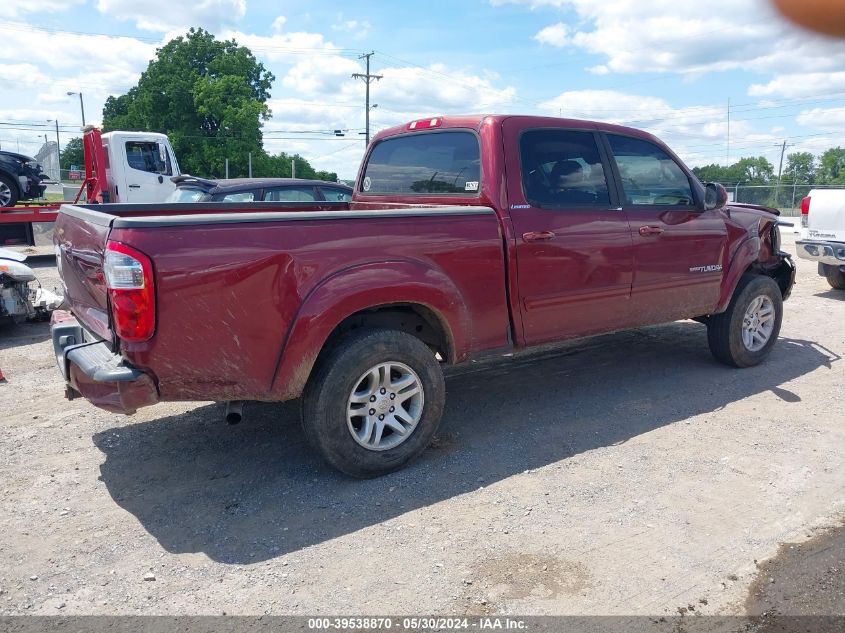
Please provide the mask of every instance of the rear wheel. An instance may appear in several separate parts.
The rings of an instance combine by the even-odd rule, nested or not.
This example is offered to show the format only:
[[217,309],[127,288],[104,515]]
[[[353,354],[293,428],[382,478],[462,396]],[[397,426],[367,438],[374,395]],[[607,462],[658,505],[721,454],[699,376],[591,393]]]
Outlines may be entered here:
[[397,470],[427,447],[439,425],[445,398],[445,386],[442,372],[433,352],[417,338],[401,331],[381,329],[368,329],[346,336],[316,367],[303,396],[303,427],[310,444],[334,467],[354,477],[373,477]]
[[760,275],[745,275],[741,279],[725,312],[711,316],[708,322],[708,342],[712,353],[720,362],[737,367],[749,367],[760,363],[767,357],[776,341],[781,327],[783,302],[779,287],[773,279]]
[[11,207],[15,205],[19,199],[17,186],[15,184],[9,177],[3,174],[0,174],[0,207]]
[[845,274],[840,267],[824,265],[824,270],[825,276],[830,286],[834,289],[845,290]]

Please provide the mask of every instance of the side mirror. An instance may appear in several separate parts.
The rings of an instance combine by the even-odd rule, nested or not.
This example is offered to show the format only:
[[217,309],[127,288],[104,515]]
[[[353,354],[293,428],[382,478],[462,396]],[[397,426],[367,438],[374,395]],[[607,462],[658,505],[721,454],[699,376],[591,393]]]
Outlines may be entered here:
[[721,184],[715,183],[707,183],[705,186],[705,195],[704,206],[705,210],[720,208],[726,205],[728,201],[728,194],[726,190]]

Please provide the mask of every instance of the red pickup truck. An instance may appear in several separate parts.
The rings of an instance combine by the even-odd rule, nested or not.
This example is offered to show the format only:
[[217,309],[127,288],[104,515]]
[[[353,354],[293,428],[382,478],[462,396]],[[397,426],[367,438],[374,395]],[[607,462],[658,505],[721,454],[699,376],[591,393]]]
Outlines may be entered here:
[[207,400],[234,402],[231,418],[238,419],[237,403],[248,400],[281,401],[302,397],[303,425],[309,441],[332,465],[353,476],[373,476],[397,469],[428,446],[442,416],[445,394],[442,366],[575,337],[690,318],[706,323],[710,348],[718,360],[740,368],[762,362],[775,343],[796,271],[788,255],[780,251],[776,211],[728,202],[723,187],[701,184],[669,149],[652,135],[629,128],[585,121],[521,116],[463,116],[426,119],[383,131],[374,138],[361,165],[352,203],[218,203],[63,206],[54,231],[58,263],[72,311],[55,315],[51,334],[69,397],[83,396],[99,407],[124,414],[160,401]]

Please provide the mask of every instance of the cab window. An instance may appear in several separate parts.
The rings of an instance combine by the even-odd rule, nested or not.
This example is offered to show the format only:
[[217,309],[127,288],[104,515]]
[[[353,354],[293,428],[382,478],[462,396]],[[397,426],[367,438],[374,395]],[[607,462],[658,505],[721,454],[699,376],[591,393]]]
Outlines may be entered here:
[[673,206],[692,207],[695,203],[688,176],[674,160],[662,149],[649,141],[630,137],[608,134],[607,137],[619,171],[626,206]]
[[520,154],[523,184],[526,200],[536,207],[561,209],[600,206],[607,208],[610,204],[608,185],[594,132],[586,131],[537,129],[526,131],[520,139]]
[[127,141],[125,147],[128,165],[134,169],[151,173],[172,176],[172,168],[169,154],[165,151],[162,156],[159,143],[155,142]]

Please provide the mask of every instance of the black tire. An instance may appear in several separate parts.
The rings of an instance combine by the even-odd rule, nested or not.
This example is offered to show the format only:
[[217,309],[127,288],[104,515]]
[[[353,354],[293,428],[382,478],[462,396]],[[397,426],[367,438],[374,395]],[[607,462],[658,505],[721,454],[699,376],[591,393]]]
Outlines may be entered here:
[[837,266],[824,265],[825,276],[830,286],[834,289],[845,290],[845,273]]
[[[762,275],[746,274],[741,278],[725,312],[711,316],[708,323],[708,341],[710,349],[715,358],[725,364],[739,368],[757,365],[767,357],[775,343],[780,331],[783,313],[783,301],[779,286],[773,279]],[[769,297],[774,307],[774,326],[767,342],[761,349],[753,351],[742,342],[743,322],[746,312],[752,301],[761,296]]]
[[[353,477],[366,478],[384,475],[400,468],[423,451],[430,443],[439,425],[445,401],[445,384],[441,368],[433,352],[417,338],[401,331],[385,329],[367,329],[354,332],[339,341],[327,355],[319,360],[306,387],[302,400],[302,421],[305,434],[310,444],[335,468]],[[394,447],[381,450],[368,449],[354,439],[347,414],[350,396],[359,384],[362,376],[372,368],[386,362],[401,363],[413,370],[422,386],[422,412],[419,420],[406,439]]]
[[[16,183],[11,178],[5,174],[0,174],[0,207],[13,207],[18,202],[19,198],[18,188]],[[8,188],[8,192],[4,191]]]

